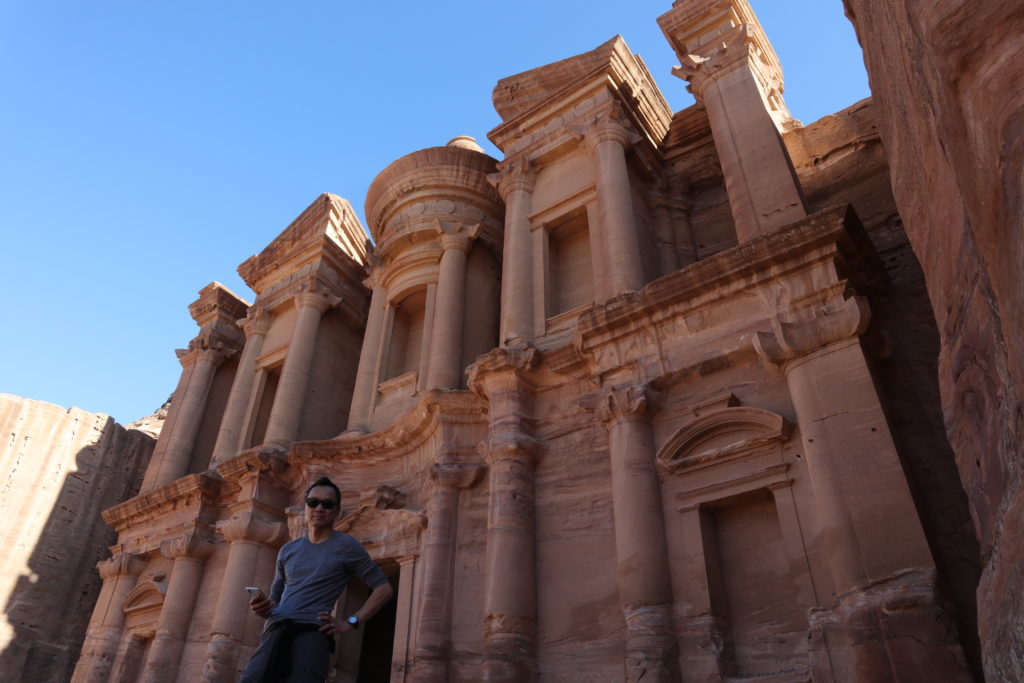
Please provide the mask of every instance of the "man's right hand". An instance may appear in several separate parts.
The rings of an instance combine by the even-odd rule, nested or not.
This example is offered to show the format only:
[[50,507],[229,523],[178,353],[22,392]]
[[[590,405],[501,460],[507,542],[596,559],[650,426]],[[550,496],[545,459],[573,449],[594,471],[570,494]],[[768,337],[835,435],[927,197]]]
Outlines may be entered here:
[[277,605],[264,594],[260,594],[250,599],[249,604],[251,610],[255,615],[263,618],[267,618],[272,610]]

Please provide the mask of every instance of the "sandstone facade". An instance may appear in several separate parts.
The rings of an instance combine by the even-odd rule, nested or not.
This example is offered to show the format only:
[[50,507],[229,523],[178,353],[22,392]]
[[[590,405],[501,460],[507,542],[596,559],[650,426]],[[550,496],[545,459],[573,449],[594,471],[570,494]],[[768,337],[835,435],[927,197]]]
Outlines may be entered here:
[[3,603],[3,619],[0,623],[0,681],[67,681],[78,657],[91,610],[100,590],[101,581],[94,568],[116,536],[100,517],[100,511],[136,494],[155,442],[154,436],[116,424],[110,417],[0,394],[0,470],[3,474],[0,502],[4,541],[0,565],[0,599]]
[[979,616],[986,671],[993,680],[1024,680],[1024,611],[1019,600],[1024,591],[1024,410],[1021,388],[1024,384],[1024,297],[1021,293],[1021,274],[1024,270],[1024,189],[1021,184],[1024,160],[1024,11],[1016,1],[973,3],[960,0],[932,3],[899,0],[885,3],[845,0],[847,11],[858,30],[875,99],[880,110],[879,123],[893,170],[895,195],[912,244],[924,268],[930,299],[941,337],[940,368],[943,413],[986,562],[979,592]]
[[[790,681],[974,680],[977,672],[974,592],[980,566],[968,506],[943,429],[936,366],[939,339],[922,278],[893,199],[874,103],[868,100],[804,128],[786,110],[779,62],[746,0],[679,0],[659,21],[699,104],[672,113],[642,61],[617,36],[592,51],[498,81],[492,101],[503,122],[489,135],[505,158],[492,160],[468,137],[411,153],[383,169],[369,189],[365,209],[373,246],[346,200],[323,194],[239,272],[257,295],[251,305],[214,281],[189,308],[201,331],[179,355],[184,371],[139,495],[103,512],[118,533],[74,678],[78,681],[231,681],[258,638],[261,622],[247,611],[244,585],[270,586],[277,547],[304,531],[302,495],[309,481],[326,474],[342,485],[344,514],[337,527],[361,539],[397,588],[390,608],[338,643],[333,680],[757,680]],[[353,584],[338,605],[347,615],[367,592]]]

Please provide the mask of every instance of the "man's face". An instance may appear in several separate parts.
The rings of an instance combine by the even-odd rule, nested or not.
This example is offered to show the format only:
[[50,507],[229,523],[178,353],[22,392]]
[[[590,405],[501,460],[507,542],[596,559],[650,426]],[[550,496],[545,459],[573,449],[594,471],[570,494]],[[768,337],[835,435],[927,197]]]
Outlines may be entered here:
[[319,486],[311,488],[305,499],[316,499],[322,501],[331,501],[335,504],[332,509],[328,510],[322,504],[315,507],[306,506],[306,510],[307,520],[310,527],[321,528],[328,528],[332,527],[340,512],[340,508],[333,489],[326,486]]

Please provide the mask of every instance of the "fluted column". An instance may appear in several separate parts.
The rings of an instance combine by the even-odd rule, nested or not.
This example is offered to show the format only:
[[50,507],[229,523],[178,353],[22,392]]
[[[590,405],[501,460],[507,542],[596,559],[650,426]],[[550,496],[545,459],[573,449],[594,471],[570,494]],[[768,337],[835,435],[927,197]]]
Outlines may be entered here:
[[460,226],[441,233],[440,238],[443,250],[435,299],[435,307],[432,324],[427,388],[441,388],[458,389],[462,386],[466,275],[467,255],[481,226],[470,226]]
[[247,411],[251,402],[252,393],[256,380],[256,362],[262,350],[263,343],[272,323],[271,315],[263,308],[252,307],[247,317],[241,323],[246,335],[246,340],[229,396],[212,456],[210,468],[214,469],[218,463],[237,455],[241,446],[242,431]]
[[[249,598],[243,588],[252,585],[257,572],[259,555],[263,546],[277,547],[287,539],[287,525],[283,522],[270,522],[262,519],[249,512],[243,512],[217,524],[218,532],[230,543],[227,560],[213,616],[210,641],[208,645],[201,678],[208,683],[218,683],[225,680],[231,680],[237,668],[238,648],[242,640],[245,625],[250,613],[248,605]],[[269,590],[269,586],[263,586],[264,590]]]
[[339,301],[337,297],[319,290],[309,290],[295,296],[295,304],[298,312],[268,422],[264,445],[285,450],[297,436],[300,424],[306,389],[315,349],[318,329],[322,315]]
[[381,358],[381,345],[386,319],[388,289],[376,279],[376,275],[372,275],[366,284],[373,287],[369,311],[353,392],[347,430],[364,432],[368,431],[377,388],[377,382]]
[[532,340],[534,336],[533,303],[534,279],[530,220],[534,175],[531,163],[525,155],[512,156],[498,164],[499,172],[487,177],[498,189],[506,205],[502,271],[501,290],[500,345],[505,345],[512,339]]
[[639,237],[633,208],[632,193],[625,151],[636,141],[636,136],[621,120],[621,110],[614,108],[609,112],[602,114],[583,130],[584,139],[595,163],[596,177],[597,212],[605,242],[603,246],[612,296],[628,291],[638,291],[644,283]]
[[146,493],[178,479],[187,474],[189,465],[216,370],[220,364],[235,352],[203,335],[193,340],[186,351],[179,353],[179,359],[183,367],[182,377],[172,399],[172,415],[168,416],[168,428],[161,434],[140,492]]
[[147,565],[143,557],[130,553],[117,553],[112,557],[96,564],[103,582],[88,627],[80,658],[73,674],[72,683],[104,683],[108,680],[122,636],[125,616],[122,606],[127,595],[135,588],[139,575]]
[[701,3],[678,3],[658,21],[682,63],[673,73],[691,83],[689,89],[706,108],[722,169],[739,242],[743,243],[804,217],[805,209],[799,183],[779,128],[792,122],[781,95],[783,90],[782,70],[777,58],[747,0],[709,0]]
[[196,598],[202,581],[205,561],[212,553],[214,546],[191,534],[161,543],[161,553],[174,562],[155,634],[149,648],[141,679],[145,683],[170,683],[178,679],[178,668],[191,621]]
[[628,629],[625,669],[625,681],[672,681],[672,656],[675,640],[672,612],[672,591],[659,479],[656,467],[654,441],[650,417],[654,409],[653,392],[643,386],[629,386],[606,391],[600,406],[600,415],[609,432],[616,549],[620,602]]
[[430,473],[433,485],[428,505],[428,537],[424,552],[423,567],[424,575],[422,593],[423,597],[417,629],[415,658],[412,679],[420,683],[448,681],[451,640],[451,610],[453,595],[453,566],[457,527],[459,490],[473,486],[482,474],[482,466],[448,462],[440,462],[432,466]]

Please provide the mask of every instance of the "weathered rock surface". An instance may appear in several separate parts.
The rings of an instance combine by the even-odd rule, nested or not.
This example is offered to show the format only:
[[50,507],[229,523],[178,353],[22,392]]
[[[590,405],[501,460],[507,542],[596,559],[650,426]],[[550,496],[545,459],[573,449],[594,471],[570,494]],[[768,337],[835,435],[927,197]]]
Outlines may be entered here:
[[939,377],[944,417],[981,543],[985,566],[978,592],[980,631],[986,675],[991,680],[1024,680],[1024,613],[1019,598],[1024,592],[1024,446],[1024,412],[1020,390],[1024,376],[1024,351],[1019,342],[1024,325],[1024,301],[1019,280],[1024,269],[1024,243],[1021,239],[1024,210],[1024,60],[1024,6],[1011,0],[980,3],[958,0],[935,3],[906,0],[885,3],[843,0],[861,41],[875,101],[879,108],[880,131],[890,159],[895,197],[914,251],[921,261],[940,335]]
[[[4,606],[0,627],[0,681],[67,681],[75,663],[101,582],[94,564],[108,554],[107,548],[117,537],[103,521],[99,512],[135,494],[156,441],[151,434],[118,425],[112,418],[0,393],[0,517],[5,522],[0,530],[4,551],[0,556],[0,600]],[[144,418],[152,432],[159,432],[159,419]]]

